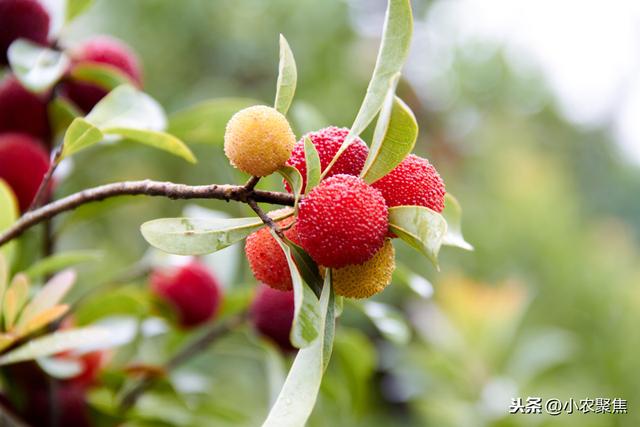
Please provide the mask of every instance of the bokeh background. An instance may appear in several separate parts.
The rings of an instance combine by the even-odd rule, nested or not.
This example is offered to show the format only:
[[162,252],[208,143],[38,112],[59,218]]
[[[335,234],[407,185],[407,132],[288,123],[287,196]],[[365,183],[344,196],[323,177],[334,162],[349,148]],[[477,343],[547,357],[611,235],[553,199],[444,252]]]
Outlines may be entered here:
[[[384,335],[356,306],[347,305],[339,324],[335,350],[310,426],[635,426],[640,424],[640,257],[640,8],[637,1],[521,0],[414,0],[415,34],[411,55],[398,93],[416,113],[421,129],[416,151],[431,159],[464,208],[463,227],[474,253],[444,247],[439,274],[426,260],[398,244],[400,266],[391,286],[374,300],[394,306],[399,318],[383,325]],[[330,124],[349,126],[355,116],[374,65],[385,5],[383,0],[187,0],[100,0],[62,35],[69,46],[97,33],[108,33],[129,42],[143,59],[145,90],[172,112],[214,97],[244,97],[272,103],[277,73],[278,33],[286,35],[298,63],[298,89],[291,114],[297,135]],[[256,426],[263,420],[287,359],[267,351],[247,329],[218,343],[141,400],[131,425]],[[85,207],[57,221],[58,249],[101,249],[101,262],[81,266],[78,293],[98,289],[76,315],[80,324],[120,311],[147,313],[135,290],[145,288],[144,278],[108,287],[142,258],[153,256],[138,230],[144,220],[179,215],[198,206],[231,215],[251,215],[244,205],[211,201],[187,203],[145,198],[123,198]],[[194,184],[242,182],[246,178],[229,167],[218,138],[207,143],[188,141],[200,161],[196,166],[142,146],[101,145],[76,156],[57,192],[61,196],[89,186],[121,180],[150,178]],[[560,399],[619,398],[628,400],[628,415],[508,415],[511,398],[531,396]],[[237,246],[207,260],[227,289],[230,305],[248,296],[256,285]],[[176,331],[145,341],[132,357],[146,363],[160,362],[186,337]],[[275,179],[259,184],[266,189],[282,185]],[[34,231],[22,244],[38,241]]]

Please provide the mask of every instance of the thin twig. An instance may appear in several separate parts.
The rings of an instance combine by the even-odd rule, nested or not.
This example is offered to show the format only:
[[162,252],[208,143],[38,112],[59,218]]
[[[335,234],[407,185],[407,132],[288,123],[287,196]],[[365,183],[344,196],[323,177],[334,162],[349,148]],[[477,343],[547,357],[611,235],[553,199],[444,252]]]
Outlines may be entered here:
[[[166,363],[164,372],[169,372],[175,369],[208,347],[217,340],[235,329],[244,323],[248,316],[248,312],[243,312],[239,314],[229,318],[225,322],[217,323],[201,336],[186,345],[180,350]],[[158,376],[146,376],[130,389],[121,400],[120,409],[123,413],[132,407],[140,396],[150,387],[156,382]]]
[[282,238],[284,238],[284,234],[278,225],[274,222],[272,218],[267,215],[259,206],[255,199],[247,199],[247,203],[267,226],[274,230],[275,233]]
[[260,177],[256,176],[252,176],[246,183],[244,186],[244,187],[247,191],[251,191],[254,190],[255,186],[256,186],[260,179]]
[[0,235],[0,246],[21,235],[31,227],[64,212],[71,210],[88,203],[104,200],[108,198],[127,195],[140,195],[164,197],[172,199],[214,199],[249,203],[249,200],[288,206],[294,206],[294,196],[288,193],[258,190],[247,190],[244,186],[230,185],[213,185],[192,186],[167,182],[144,180],[142,181],[128,181],[109,184],[81,191],[51,203],[25,214],[11,227]]
[[59,163],[62,152],[62,144],[56,148],[51,162],[49,168],[45,174],[41,183],[28,210],[31,211],[39,207],[43,203],[45,198],[47,195],[52,177]]

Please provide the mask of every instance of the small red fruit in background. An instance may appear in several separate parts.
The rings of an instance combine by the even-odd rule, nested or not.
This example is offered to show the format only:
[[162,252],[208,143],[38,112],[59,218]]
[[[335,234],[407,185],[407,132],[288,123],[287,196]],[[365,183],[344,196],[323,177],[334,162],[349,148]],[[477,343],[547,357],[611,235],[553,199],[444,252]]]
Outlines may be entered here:
[[[245,251],[251,269],[256,279],[275,289],[284,291],[292,289],[292,282],[290,272],[285,254],[279,244],[273,237],[267,227],[263,227],[246,238]],[[298,238],[295,226],[283,232],[285,236],[290,240],[297,244]],[[290,217],[278,222],[279,227],[285,227],[289,225],[294,221],[294,217]]]
[[19,132],[28,134],[39,139],[48,145],[50,136],[46,97],[45,95],[40,96],[27,91],[14,76],[9,76],[0,85],[0,132]]
[[0,0],[0,64],[8,64],[7,51],[12,42],[19,38],[23,38],[42,45],[46,45],[49,31],[50,20],[47,10],[36,0]]
[[296,228],[300,244],[317,263],[323,266],[338,268],[353,264],[359,264],[371,259],[382,246],[388,229],[388,213],[386,204],[380,192],[367,184],[360,178],[354,176],[341,174],[329,178],[323,181],[300,202]]
[[49,167],[49,156],[40,143],[28,135],[16,133],[0,134],[0,179],[4,180],[12,189],[18,201],[21,212],[26,211],[31,204]]
[[[114,38],[105,36],[99,36],[85,42],[72,52],[73,61],[75,65],[88,64],[96,64],[110,66],[122,72],[132,79],[137,85],[141,87],[141,68],[137,55],[123,42]],[[62,91],[75,105],[85,112],[89,112],[108,92],[104,89],[94,84],[70,80],[64,84]]]
[[197,326],[210,320],[216,315],[221,301],[221,290],[217,280],[204,265],[195,260],[183,266],[160,269],[153,272],[151,276],[151,287],[152,291],[176,310],[181,325],[186,328]]
[[411,154],[404,159],[397,167],[384,177],[371,185],[380,191],[389,207],[408,205],[422,206],[427,207],[437,212],[441,212],[444,208],[445,186],[442,179],[434,167],[424,158]]
[[[330,126],[304,135],[295,145],[292,154],[287,163],[289,165],[298,169],[304,179],[303,192],[306,187],[306,176],[307,172],[304,145],[305,138],[308,137],[315,147],[318,153],[322,171],[324,171],[331,161],[341,146],[349,132],[349,129]],[[342,154],[337,161],[327,173],[324,177],[328,177],[339,174],[359,175],[366,161],[368,154],[368,146],[359,138],[355,138],[354,140]],[[289,185],[285,183],[288,191],[291,191]]]
[[[55,412],[57,421],[57,425],[67,427],[90,427],[89,409],[86,400],[86,387],[69,382],[56,382],[54,390],[56,394],[54,400],[56,403]],[[50,427],[52,418],[52,407],[50,397],[50,391],[48,387],[40,387],[29,391],[26,406],[24,413],[25,417],[33,427]]]
[[293,291],[284,291],[276,290],[268,286],[261,284],[258,289],[250,310],[252,324],[258,333],[268,338],[278,345],[284,351],[290,351],[295,350],[290,341],[290,334],[294,316],[294,296]]

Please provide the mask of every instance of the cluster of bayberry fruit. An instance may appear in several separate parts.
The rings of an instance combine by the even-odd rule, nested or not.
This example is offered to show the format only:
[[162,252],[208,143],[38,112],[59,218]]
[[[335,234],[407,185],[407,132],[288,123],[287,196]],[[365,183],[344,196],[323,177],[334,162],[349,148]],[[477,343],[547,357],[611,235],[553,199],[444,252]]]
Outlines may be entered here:
[[[426,207],[441,213],[444,207],[445,189],[443,181],[433,166],[426,159],[410,154],[388,174],[370,185],[359,177],[368,156],[368,146],[359,138],[355,138],[335,161],[334,159],[347,137],[349,129],[329,127],[307,134],[297,142],[286,118],[272,107],[253,106],[236,113],[228,123],[225,136],[225,151],[231,163],[240,170],[255,176],[266,176],[285,165],[293,166],[299,171],[304,182],[302,192],[306,193],[299,204],[296,214],[278,222],[287,239],[303,248],[321,268],[331,268],[333,285],[336,294],[352,298],[367,298],[383,290],[390,282],[395,266],[395,254],[391,239],[395,237],[389,230],[388,208],[405,205]],[[292,280],[287,260],[280,246],[268,229],[263,228],[248,237],[246,241],[246,256],[257,280],[279,291],[292,291]],[[304,142],[308,137],[318,154],[324,179],[314,189],[306,189],[307,168]]]
[[[16,77],[9,72],[0,84],[0,178],[12,188],[22,213],[29,208],[49,167],[53,134],[48,108],[50,103],[57,95],[68,101],[81,112],[89,112],[97,102],[107,94],[106,90],[94,84],[80,81],[71,77],[74,67],[92,64],[114,69],[126,75],[134,84],[141,85],[141,68],[134,52],[122,42],[106,36],[98,36],[68,50],[73,61],[66,75],[53,90],[40,94],[35,94],[24,88]],[[25,39],[44,46],[54,45],[54,41],[49,38],[51,17],[43,4],[36,0],[0,0],[0,67],[8,66],[7,50],[16,39]]]

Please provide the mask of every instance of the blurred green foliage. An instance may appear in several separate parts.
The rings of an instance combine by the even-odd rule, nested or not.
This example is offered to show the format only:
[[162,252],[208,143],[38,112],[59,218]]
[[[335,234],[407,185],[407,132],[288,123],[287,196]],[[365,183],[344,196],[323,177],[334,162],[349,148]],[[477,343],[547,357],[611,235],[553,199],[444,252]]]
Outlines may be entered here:
[[[385,341],[367,318],[347,305],[338,326],[334,354],[310,426],[635,426],[639,424],[640,383],[636,380],[640,347],[640,244],[640,170],[624,161],[604,130],[583,130],[561,119],[541,79],[512,71],[496,46],[466,46],[455,52],[447,78],[459,87],[455,98],[445,109],[431,110],[407,80],[401,82],[399,94],[417,114],[421,129],[416,150],[434,163],[464,208],[463,229],[476,251],[469,253],[444,248],[440,274],[414,252],[396,244],[402,266],[433,282],[434,296],[423,298],[410,291],[402,274],[379,298],[405,312],[415,332],[408,346]],[[286,35],[298,62],[298,90],[291,112],[298,135],[324,124],[349,125],[363,96],[375,58],[377,41],[357,35],[348,3],[340,0],[223,0],[217,1],[101,0],[73,25],[63,40],[70,44],[96,33],[108,33],[124,39],[140,53],[145,69],[145,90],[173,112],[202,100],[220,97],[249,97],[272,103],[277,72],[278,32]],[[273,354],[248,329],[225,338],[139,401],[135,419],[125,425],[256,426],[263,419],[288,359]],[[127,278],[116,292],[114,282],[149,251],[137,228],[142,222],[159,217],[179,216],[187,203],[147,198],[120,198],[84,207],[55,221],[59,249],[98,249],[105,257],[80,269],[79,292],[93,291],[78,313],[80,323],[95,320],[98,306],[132,307],[129,313],[144,316],[152,310],[144,293],[145,277]],[[111,181],[148,178],[193,184],[241,182],[246,178],[228,166],[219,141],[190,145],[200,162],[194,167],[172,156],[137,145],[102,145],[78,154],[68,178],[59,186],[58,196]],[[599,397],[628,399],[628,415],[508,415],[511,398],[529,396],[567,400]],[[135,361],[160,364],[186,337],[176,331],[142,342],[133,352]],[[230,300],[246,295],[255,283],[241,258],[226,285]],[[211,201],[196,204],[238,216],[250,216],[247,206]],[[25,253],[37,255],[38,229],[21,240]],[[108,384],[123,384],[114,362],[113,371],[104,375]],[[428,13],[431,2],[415,2],[416,17]],[[490,53],[471,58],[467,49],[485,49]],[[264,188],[281,185],[275,177],[260,184]]]

